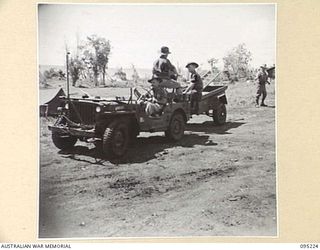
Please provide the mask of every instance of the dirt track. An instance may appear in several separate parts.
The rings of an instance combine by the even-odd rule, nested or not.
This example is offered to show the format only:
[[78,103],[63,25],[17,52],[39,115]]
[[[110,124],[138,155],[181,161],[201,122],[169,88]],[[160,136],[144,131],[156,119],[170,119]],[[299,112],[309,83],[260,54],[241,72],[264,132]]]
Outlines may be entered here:
[[94,146],[78,142],[73,150],[67,152],[57,150],[51,141],[51,135],[46,126],[54,120],[40,118],[40,201],[39,236],[47,238],[54,237],[90,237],[173,236],[214,236],[219,235],[272,236],[277,235],[275,141],[275,130],[274,85],[267,86],[269,91],[267,101],[268,107],[255,108],[253,98],[255,89],[252,83],[238,83],[229,87],[227,94],[229,103],[227,123],[223,126],[214,126],[210,118],[205,116],[195,117],[188,122],[184,138],[178,143],[169,143],[162,133],[142,133],[123,161],[114,164],[102,159]]

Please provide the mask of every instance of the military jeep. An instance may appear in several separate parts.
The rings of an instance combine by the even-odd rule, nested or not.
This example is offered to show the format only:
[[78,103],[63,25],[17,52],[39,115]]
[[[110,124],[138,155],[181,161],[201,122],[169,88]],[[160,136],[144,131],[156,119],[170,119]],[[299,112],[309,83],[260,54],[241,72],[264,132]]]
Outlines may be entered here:
[[185,125],[190,117],[190,106],[187,101],[177,102],[169,101],[164,108],[161,115],[154,117],[148,116],[145,112],[145,107],[132,98],[132,89],[130,97],[127,101],[123,98],[106,99],[96,98],[75,98],[59,97],[63,100],[64,106],[59,108],[60,114],[54,125],[48,126],[52,133],[52,139],[55,146],[60,149],[67,149],[73,147],[77,140],[94,143],[98,146],[102,146],[103,153],[110,157],[122,157],[126,152],[130,142],[138,136],[140,132],[151,132],[164,131],[166,136],[172,140],[177,141],[183,136]]
[[[175,94],[169,95],[168,102],[163,109],[160,115],[155,117],[148,116],[145,111],[145,106],[138,103],[138,101],[133,99],[132,90],[130,88],[130,96],[127,100],[123,98],[102,99],[98,97],[91,98],[87,96],[79,98],[75,98],[59,97],[63,100],[64,106],[59,108],[60,115],[54,124],[48,127],[52,132],[52,139],[55,146],[60,149],[64,150],[73,147],[78,140],[93,143],[97,146],[102,148],[103,153],[108,157],[115,158],[125,155],[131,142],[138,136],[140,132],[155,132],[164,131],[166,137],[174,141],[178,141],[183,137],[186,123],[191,117],[193,113],[190,106],[190,99],[188,95],[184,95],[177,99]],[[226,116],[226,108],[225,110],[226,98],[224,92],[227,87],[219,86],[213,88],[209,86],[208,92],[204,92],[200,107],[201,113],[212,116],[216,124],[224,124]]]

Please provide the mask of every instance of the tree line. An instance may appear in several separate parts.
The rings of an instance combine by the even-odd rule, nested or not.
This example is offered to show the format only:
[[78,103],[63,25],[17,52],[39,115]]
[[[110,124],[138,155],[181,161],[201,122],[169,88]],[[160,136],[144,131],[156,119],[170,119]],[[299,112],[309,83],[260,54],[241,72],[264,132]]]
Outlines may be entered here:
[[[87,79],[93,81],[94,86],[106,85],[107,67],[108,69],[109,56],[111,52],[111,46],[110,41],[102,37],[95,35],[87,36],[84,41],[80,41],[80,45],[77,45],[77,52],[70,56],[69,61],[69,70],[72,83],[74,87],[79,79]],[[251,79],[255,71],[250,67],[250,63],[252,60],[252,54],[248,49],[244,43],[242,43],[232,49],[222,58],[224,67],[222,71],[230,81],[236,81],[240,78],[244,78]],[[65,78],[65,74],[60,70],[55,73],[51,68],[48,72],[44,72],[44,76],[49,79],[49,78],[58,76],[60,80]],[[210,65],[212,74],[221,72],[216,65],[219,61],[219,59],[212,57],[207,61]],[[121,80],[126,80],[126,73],[120,68],[114,75]],[[133,70],[133,78],[134,82],[138,82],[139,78],[136,68],[132,64]],[[109,75],[109,76],[113,82],[113,80]]]

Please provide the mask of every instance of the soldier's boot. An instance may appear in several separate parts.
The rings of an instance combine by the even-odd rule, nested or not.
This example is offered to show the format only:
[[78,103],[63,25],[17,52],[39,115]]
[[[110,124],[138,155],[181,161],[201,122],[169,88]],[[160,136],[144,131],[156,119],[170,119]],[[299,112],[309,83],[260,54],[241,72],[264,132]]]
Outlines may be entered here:
[[262,97],[262,101],[260,106],[267,106],[264,102],[266,98],[266,94],[265,93]]
[[259,106],[259,97],[256,97],[256,106]]

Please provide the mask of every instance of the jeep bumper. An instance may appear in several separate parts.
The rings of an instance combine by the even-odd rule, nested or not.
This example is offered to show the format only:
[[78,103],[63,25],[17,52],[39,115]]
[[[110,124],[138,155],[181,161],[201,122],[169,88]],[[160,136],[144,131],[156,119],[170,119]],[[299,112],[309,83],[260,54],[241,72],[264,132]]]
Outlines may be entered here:
[[80,128],[70,127],[63,125],[49,125],[48,127],[50,131],[55,132],[61,134],[69,134],[77,137],[94,138],[96,137],[94,128],[90,129],[84,129]]

